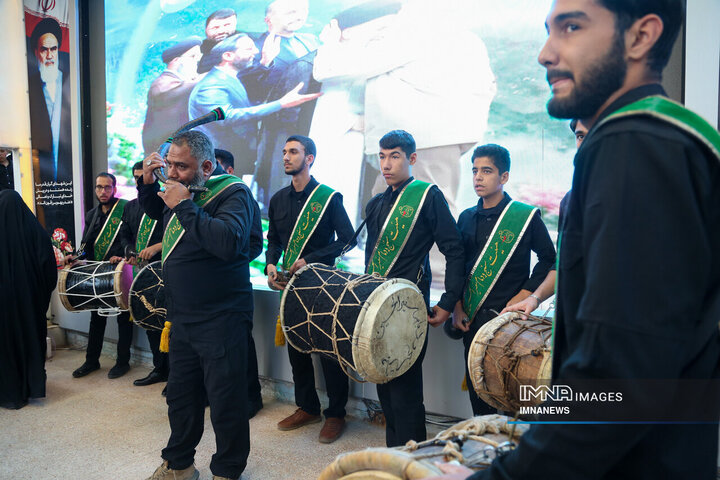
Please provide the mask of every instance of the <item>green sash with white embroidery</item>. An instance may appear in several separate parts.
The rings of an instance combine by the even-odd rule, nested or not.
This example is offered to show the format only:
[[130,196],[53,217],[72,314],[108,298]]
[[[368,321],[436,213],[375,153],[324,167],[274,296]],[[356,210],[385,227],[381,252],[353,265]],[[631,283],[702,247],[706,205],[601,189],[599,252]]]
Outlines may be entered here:
[[143,214],[138,230],[136,242],[136,252],[139,253],[143,250],[148,247],[148,243],[157,224],[157,221],[151,218],[145,214]]
[[286,249],[284,253],[283,264],[283,270],[288,271],[293,264],[300,256],[320,221],[326,211],[332,197],[336,192],[326,185],[318,184],[306,201],[297,219],[293,229]]
[[[210,177],[204,185],[208,190],[196,195],[193,200],[199,207],[203,207],[210,203],[216,196],[232,185],[238,183],[243,183],[241,179],[232,175],[226,174]],[[179,242],[185,231],[174,212],[163,234],[162,247],[162,263],[164,264],[167,258],[172,252]]]
[[[148,247],[148,244],[151,237],[157,224],[157,220],[150,218],[147,214],[143,214],[138,230],[135,249],[138,254]],[[133,265],[133,276],[136,276],[140,269],[137,265]]]
[[618,109],[600,122],[599,126],[617,119],[633,116],[648,116],[663,120],[690,134],[702,143],[720,160],[720,134],[716,129],[700,116],[680,104],[662,96],[649,96]]
[[99,261],[104,260],[118,233],[122,222],[122,217],[127,200],[122,199],[118,199],[112,208],[94,244],[94,260]]
[[417,180],[413,180],[403,188],[391,210],[384,224],[373,251],[366,273],[372,274],[376,273],[382,276],[387,276],[405,246],[416,223],[419,214],[432,184]]
[[498,219],[469,276],[463,295],[463,309],[470,319],[474,318],[503,271],[524,234],[538,208],[512,200],[505,208]]

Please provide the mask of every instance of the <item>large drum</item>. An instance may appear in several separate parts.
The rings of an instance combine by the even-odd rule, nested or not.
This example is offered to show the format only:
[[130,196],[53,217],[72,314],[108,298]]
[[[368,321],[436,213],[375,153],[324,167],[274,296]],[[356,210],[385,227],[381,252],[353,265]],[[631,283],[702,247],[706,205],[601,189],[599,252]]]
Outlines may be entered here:
[[401,375],[411,367],[422,351],[427,333],[427,308],[421,293],[415,284],[403,279],[388,279],[372,275],[360,275],[338,270],[322,264],[310,264],[299,270],[289,281],[283,293],[280,308],[281,323],[289,344],[303,353],[317,352],[338,361],[345,372],[354,380],[385,383]]
[[147,330],[157,330],[162,331],[167,314],[165,306],[165,295],[164,286],[162,278],[162,261],[157,261],[149,264],[140,270],[135,277],[130,288],[129,301],[129,308],[132,319],[138,325]]
[[508,312],[491,320],[480,328],[473,339],[468,355],[468,367],[470,378],[477,394],[484,402],[505,412],[518,412],[521,406],[532,406],[540,403],[540,398],[521,402],[520,385],[530,385],[535,388],[541,385],[549,385],[551,376],[551,342],[552,322],[548,319],[531,316],[525,318],[517,312]]
[[417,443],[411,441],[405,447],[389,448],[372,448],[361,451],[342,454],[320,474],[319,480],[411,480],[420,479],[443,474],[434,463],[454,461],[474,470],[481,470],[487,468],[495,457],[513,449],[519,437],[528,429],[528,425],[515,425],[507,423],[510,418],[498,415],[486,415],[465,420],[440,433],[430,440]]
[[128,294],[132,280],[132,266],[124,261],[114,264],[109,262],[91,261],[87,261],[70,266],[66,266],[58,275],[58,293],[63,306],[69,311],[97,310],[100,314],[111,315],[128,309]]

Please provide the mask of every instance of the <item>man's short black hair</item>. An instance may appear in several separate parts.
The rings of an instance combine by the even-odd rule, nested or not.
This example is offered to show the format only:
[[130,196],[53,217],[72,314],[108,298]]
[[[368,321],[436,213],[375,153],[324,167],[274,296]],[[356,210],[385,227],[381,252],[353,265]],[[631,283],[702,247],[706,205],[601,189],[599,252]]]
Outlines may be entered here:
[[305,151],[305,155],[313,155],[315,158],[317,154],[316,146],[314,142],[311,138],[305,136],[299,135],[293,135],[287,138],[286,143],[292,141],[296,141],[302,144]]
[[210,53],[211,59],[215,61],[214,65],[220,62],[223,53],[230,52],[234,52],[237,48],[237,44],[240,39],[249,36],[244,33],[237,33],[226,38],[222,40],[217,44],[213,47]]
[[474,151],[471,160],[473,163],[475,159],[479,157],[489,157],[492,161],[494,165],[498,168],[499,174],[502,174],[510,171],[511,161],[509,151],[505,148],[496,144],[488,144],[477,147]]
[[143,162],[141,161],[139,161],[134,164],[133,163],[132,169],[133,173],[135,170],[143,170]]
[[206,20],[206,28],[211,20],[218,19],[223,19],[231,17],[236,16],[236,12],[230,8],[224,8],[215,11],[208,16]]
[[575,133],[577,126],[578,120],[579,119],[575,118],[570,121],[569,126],[572,132]]
[[234,158],[231,152],[223,149],[219,149],[215,148],[214,153],[215,157],[223,167],[226,171],[230,167],[234,168]]
[[389,149],[400,148],[405,154],[408,159],[416,150],[416,143],[412,135],[406,131],[402,130],[392,130],[386,134],[380,139],[379,143],[380,149]]
[[597,3],[613,13],[615,17],[615,23],[616,35],[622,35],[638,19],[649,14],[657,14],[661,19],[664,26],[662,34],[650,51],[648,57],[648,67],[657,74],[661,74],[668,62],[675,42],[684,19],[684,0],[597,0]]
[[102,172],[97,175],[96,179],[102,177],[110,178],[112,181],[113,188],[114,187],[116,187],[116,178],[113,174],[106,172]]

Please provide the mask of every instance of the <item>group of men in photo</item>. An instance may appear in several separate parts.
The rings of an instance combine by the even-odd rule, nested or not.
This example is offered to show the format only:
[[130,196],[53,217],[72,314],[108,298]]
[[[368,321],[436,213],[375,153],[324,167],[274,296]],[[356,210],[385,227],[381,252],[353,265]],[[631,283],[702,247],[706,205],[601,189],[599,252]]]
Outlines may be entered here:
[[[237,13],[231,8],[218,9],[205,20],[205,39],[193,36],[174,43],[162,52],[162,61],[167,67],[152,83],[148,91],[146,116],[142,132],[144,150],[146,154],[157,149],[173,133],[173,126],[181,125],[218,107],[223,107],[226,117],[223,122],[198,127],[216,145],[231,150],[238,161],[235,169],[238,175],[253,175],[263,204],[267,206],[270,189],[270,157],[279,155],[275,137],[287,138],[291,129],[287,124],[307,135],[309,122],[298,122],[303,105],[319,97],[317,83],[312,81],[312,57],[318,45],[317,36],[296,32],[305,25],[308,13],[307,1],[275,0],[267,5],[264,19],[268,29],[263,33],[242,32],[237,29]],[[307,55],[309,62],[298,61]],[[282,176],[281,170],[274,170],[277,176]],[[174,118],[172,125],[166,118]]]
[[[682,0],[555,0],[546,21],[548,38],[538,57],[553,92],[547,106],[551,116],[570,119],[578,142],[572,191],[564,202],[557,253],[537,208],[512,199],[503,189],[510,179],[511,154],[498,144],[475,147],[468,168],[479,202],[455,218],[440,187],[414,178],[413,169],[424,162],[412,134],[399,125],[380,136],[377,149],[385,190],[372,197],[363,208],[367,229],[365,272],[415,282],[424,297],[430,326],[451,325],[463,339],[466,354],[476,331],[505,308],[529,313],[554,292],[557,296],[553,338],[553,380],[631,379],[717,379],[720,375],[720,208],[720,134],[698,116],[667,99],[660,82],[684,16]],[[133,167],[138,189],[137,203],[114,199],[114,177],[102,173],[94,185],[100,205],[87,214],[84,243],[95,259],[120,260],[123,246],[132,245],[142,260],[161,259],[170,334],[169,359],[164,359],[152,338],[155,369],[140,384],[166,380],[170,435],[161,464],[149,479],[198,479],[193,457],[203,432],[207,402],[218,446],[209,466],[215,478],[240,479],[250,452],[249,418],[258,410],[248,392],[258,373],[252,340],[253,300],[249,263],[262,252],[259,205],[248,185],[229,172],[227,158],[219,166],[215,147],[229,150],[242,161],[247,160],[235,127],[175,134],[165,158],[154,152]],[[478,472],[451,464],[441,465],[447,479],[624,478],[715,478],[718,446],[717,422],[664,424],[536,425],[525,433],[514,451],[498,457],[487,470]],[[283,136],[281,154],[273,159],[290,182],[269,198],[266,273],[269,287],[282,291],[289,277],[311,262],[333,265],[337,255],[354,244],[353,227],[341,194],[311,176],[314,163],[343,161],[322,156],[322,147],[302,133]],[[250,107],[241,104],[249,97],[237,74],[251,67],[257,55],[269,59],[274,32],[271,27],[261,48],[225,17],[208,18],[206,41],[192,41],[168,55],[168,69],[186,54],[201,65],[208,59],[209,73],[187,92],[190,115],[228,104],[226,126],[315,99],[294,88],[279,99]],[[336,361],[320,358],[330,404],[322,413],[310,355],[288,347],[298,409],[277,425],[284,431],[325,420],[318,441],[328,444],[341,436],[345,426],[348,379]],[[428,339],[418,360],[405,374],[377,387],[389,448],[426,439],[422,365]],[[436,305],[430,305],[431,270],[428,253],[435,244],[445,258],[444,291]],[[92,316],[87,362],[73,374],[80,377],[96,369],[105,318]],[[122,376],[129,367],[128,320],[118,317],[121,326],[117,363],[108,376]],[[627,394],[637,404],[671,405],[673,390],[664,398],[650,398],[639,382]],[[496,413],[468,388],[473,414]],[[316,214],[302,230],[297,224],[311,206]],[[169,180],[161,186],[154,172],[163,167]],[[174,126],[178,120],[160,115],[153,121]],[[299,39],[283,47],[297,52],[303,42]],[[214,33],[221,20],[228,35]],[[531,269],[531,251],[538,257]]]

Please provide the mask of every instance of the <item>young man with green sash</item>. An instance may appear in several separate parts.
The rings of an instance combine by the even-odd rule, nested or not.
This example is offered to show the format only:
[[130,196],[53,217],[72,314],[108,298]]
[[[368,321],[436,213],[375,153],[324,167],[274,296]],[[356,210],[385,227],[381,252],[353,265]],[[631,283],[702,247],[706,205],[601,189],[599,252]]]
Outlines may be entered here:
[[[138,261],[149,263],[160,260],[161,254],[163,229],[161,223],[145,214],[137,199],[128,202],[124,208],[123,221],[120,232],[123,251],[127,252],[128,248],[137,253]],[[133,382],[134,386],[145,386],[166,381],[168,376],[168,354],[160,351],[160,345],[161,331],[149,329],[145,331],[152,354],[154,368],[148,375]],[[137,162],[132,166],[132,171],[136,184],[143,173],[143,162]],[[140,269],[136,265],[134,269],[135,276]],[[134,264],[136,260],[128,260]]]
[[[718,440],[718,368],[720,361],[720,162],[720,136],[716,129],[694,113],[667,98],[659,82],[684,19],[683,0],[555,0],[546,21],[549,36],[539,56],[553,93],[547,108],[552,117],[579,118],[591,129],[577,153],[570,202],[559,243],[559,262],[553,354],[553,383],[589,393],[622,392],[622,402],[576,403],[567,415],[552,422],[531,426],[514,451],[497,458],[489,469],[476,473],[449,465],[454,478],[527,480],[539,478],[576,479],[711,479],[717,476]],[[569,403],[553,402],[559,408]]]
[[[122,260],[123,248],[120,233],[124,211],[127,201],[115,197],[117,191],[115,178],[111,173],[101,172],[95,179],[95,193],[99,203],[85,215],[85,227],[81,243],[84,247],[87,260],[118,262]],[[73,372],[73,377],[78,378],[83,377],[100,368],[99,360],[102,349],[107,318],[94,311],[91,314],[88,337],[88,343],[85,362]],[[121,312],[116,318],[118,326],[117,363],[108,371],[108,378],[119,378],[129,371],[130,349],[132,341],[133,325],[127,312]]]
[[[445,198],[437,186],[416,180],[411,175],[412,166],[423,159],[417,157],[415,139],[405,130],[393,130],[380,138],[380,170],[388,186],[384,193],[374,196],[365,208],[367,222],[366,271],[389,278],[403,278],[416,283],[423,295],[428,309],[428,322],[435,327],[448,319],[462,292],[463,278],[463,249],[460,235]],[[422,367],[428,337],[417,361],[407,372],[385,384],[377,385],[377,392],[386,420],[386,443],[388,447],[403,445],[409,440],[422,441],[426,436]],[[432,276],[428,254],[435,243],[446,259],[445,290],[436,306],[429,307],[429,295]]]
[[[274,194],[269,204],[268,248],[266,254],[266,271],[269,287],[278,290],[284,289],[286,281],[278,276],[278,265],[282,254],[282,268],[289,276],[307,264],[318,263],[333,265],[347,243],[352,239],[354,230],[342,203],[342,195],[329,187],[319,183],[310,174],[310,169],[315,161],[317,153],[314,141],[306,136],[295,135],[288,138],[283,149],[284,174],[292,176],[291,184]],[[292,430],[321,420],[320,413],[321,406],[316,392],[314,370],[311,355],[300,352],[288,345],[287,349],[292,370],[297,411],[278,423],[279,430]],[[319,442],[330,443],[339,438],[345,427],[345,406],[348,399],[349,379],[336,361],[320,356],[329,402],[328,408],[322,412],[326,419],[319,435]]]
[[[468,352],[475,334],[481,326],[496,316],[502,309],[531,295],[544,280],[555,261],[555,250],[538,208],[513,200],[503,189],[508,180],[511,161],[509,152],[504,147],[493,144],[476,147],[471,157],[474,189],[480,199],[476,206],[467,209],[460,214],[458,224],[464,243],[466,280],[462,301],[457,304],[452,320],[454,328],[463,332],[466,378],[470,400],[474,415],[497,413],[495,409],[480,400],[471,385],[467,370]],[[536,253],[538,262],[530,271],[531,251]]]
[[[516,303],[509,305],[502,310],[501,313],[513,311],[517,311],[529,314],[538,309],[541,303],[555,294],[556,278],[556,267],[555,263],[543,282],[533,291],[531,295]],[[572,119],[569,125],[571,130],[575,136],[576,146],[578,150],[588,132],[587,128],[579,119]],[[558,232],[561,231],[570,198],[572,191],[570,190],[562,197],[559,207],[558,228]]]
[[[229,175],[213,175],[216,165],[212,143],[204,133],[192,130],[175,136],[164,160],[156,152],[144,159],[144,170],[138,186],[138,199],[146,215],[163,223],[162,259],[168,322],[171,334],[169,354],[170,370],[167,387],[168,414],[171,431],[167,446],[162,452],[163,463],[150,478],[154,480],[197,480],[199,473],[193,466],[195,450],[203,435],[206,398],[210,405],[210,415],[218,447],[209,466],[215,478],[238,479],[245,467],[250,448],[247,388],[247,366],[248,342],[253,313],[253,296],[249,270],[250,258],[254,252],[253,237],[256,221],[254,200],[249,189],[239,178]],[[168,180],[161,191],[152,171],[161,167],[166,168]],[[187,186],[207,188],[202,192],[192,194]]]

